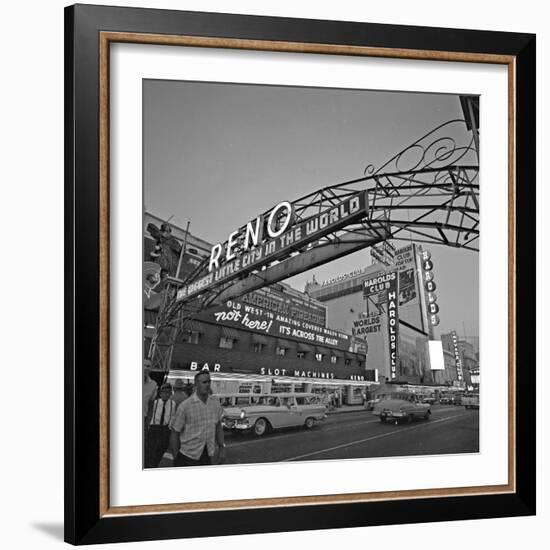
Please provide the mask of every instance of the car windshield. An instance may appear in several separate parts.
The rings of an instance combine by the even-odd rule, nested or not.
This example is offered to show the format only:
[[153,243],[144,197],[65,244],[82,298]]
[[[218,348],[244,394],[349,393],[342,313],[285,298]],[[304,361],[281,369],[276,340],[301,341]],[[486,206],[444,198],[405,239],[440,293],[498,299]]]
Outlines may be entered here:
[[249,404],[250,402],[250,397],[246,396],[248,397],[240,397],[236,398],[235,403],[236,406],[244,406]]
[[416,399],[415,395],[414,394],[402,393],[391,393],[385,398],[388,399],[394,399],[410,401],[415,401]]

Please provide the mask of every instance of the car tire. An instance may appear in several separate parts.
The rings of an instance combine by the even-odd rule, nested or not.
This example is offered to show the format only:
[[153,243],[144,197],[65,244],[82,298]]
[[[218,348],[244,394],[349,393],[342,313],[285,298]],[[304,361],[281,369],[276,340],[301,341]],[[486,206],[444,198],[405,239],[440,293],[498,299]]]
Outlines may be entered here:
[[382,423],[386,423],[386,417],[380,416],[380,422]]
[[411,424],[413,422],[414,418],[413,414],[408,414],[406,418],[406,422],[409,424]]
[[255,423],[253,429],[254,433],[257,437],[261,437],[266,434],[269,428],[269,424],[267,420],[264,418],[258,418]]
[[315,419],[311,417],[307,417],[304,424],[305,429],[312,429],[315,423]]
[[431,412],[429,409],[425,414],[424,416],[424,420],[429,420],[430,418]]

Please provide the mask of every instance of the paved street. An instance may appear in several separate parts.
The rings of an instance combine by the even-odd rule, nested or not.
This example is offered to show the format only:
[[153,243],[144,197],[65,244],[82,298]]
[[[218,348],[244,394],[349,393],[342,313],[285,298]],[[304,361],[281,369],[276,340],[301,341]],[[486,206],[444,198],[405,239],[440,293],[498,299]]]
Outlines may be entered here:
[[411,424],[383,424],[369,412],[362,410],[353,412],[332,414],[324,421],[309,431],[302,429],[290,429],[271,433],[259,439],[250,433],[233,434],[226,431],[227,455],[226,463],[235,464],[305,460],[316,460],[456,453],[475,452],[479,451],[479,415],[477,410],[467,410],[463,407],[435,405],[432,409],[431,419],[427,421],[420,420]]

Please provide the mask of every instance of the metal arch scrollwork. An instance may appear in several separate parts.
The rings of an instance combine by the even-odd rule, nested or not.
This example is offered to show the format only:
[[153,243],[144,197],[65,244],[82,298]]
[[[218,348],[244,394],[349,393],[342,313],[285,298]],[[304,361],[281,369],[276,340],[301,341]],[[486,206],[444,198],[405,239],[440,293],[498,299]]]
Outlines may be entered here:
[[459,163],[478,164],[474,138],[473,134],[467,144],[459,145],[466,132],[466,121],[462,119],[454,119],[441,124],[395,155],[377,169],[371,164],[367,165],[364,172],[365,175],[376,175],[388,173],[403,173],[429,169],[442,169]]

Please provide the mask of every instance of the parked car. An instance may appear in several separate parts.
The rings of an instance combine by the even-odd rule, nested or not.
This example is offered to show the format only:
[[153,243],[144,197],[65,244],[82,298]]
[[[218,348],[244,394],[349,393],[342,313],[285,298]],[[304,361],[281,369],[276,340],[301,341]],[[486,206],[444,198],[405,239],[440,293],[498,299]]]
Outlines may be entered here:
[[460,394],[447,394],[442,396],[441,396],[439,400],[440,404],[456,405],[461,405],[461,401],[462,397]]
[[251,404],[257,403],[261,395],[252,393],[219,393],[215,395],[219,398],[222,408],[235,407],[240,407],[247,406]]
[[272,430],[289,427],[300,426],[310,429],[318,422],[323,421],[327,415],[327,408],[315,394],[309,393],[275,393],[271,394],[253,395],[250,403],[242,403],[242,406],[229,406],[224,409],[223,425],[227,429],[235,431],[251,431],[259,437]]
[[462,398],[462,403],[465,407],[467,409],[471,408],[475,409],[479,409],[479,394],[477,393],[472,393],[470,394],[465,394]]
[[375,405],[373,412],[374,415],[379,417],[381,422],[393,421],[397,424],[399,422],[411,422],[415,419],[421,418],[427,420],[431,414],[431,405],[427,403],[421,403],[417,395],[400,392],[390,394],[384,399]]
[[433,405],[435,402],[435,397],[433,396],[424,396],[421,400],[422,403],[426,403],[430,405]]
[[365,405],[366,410],[372,411],[377,403],[379,403],[384,396],[377,396],[367,401],[366,406]]

